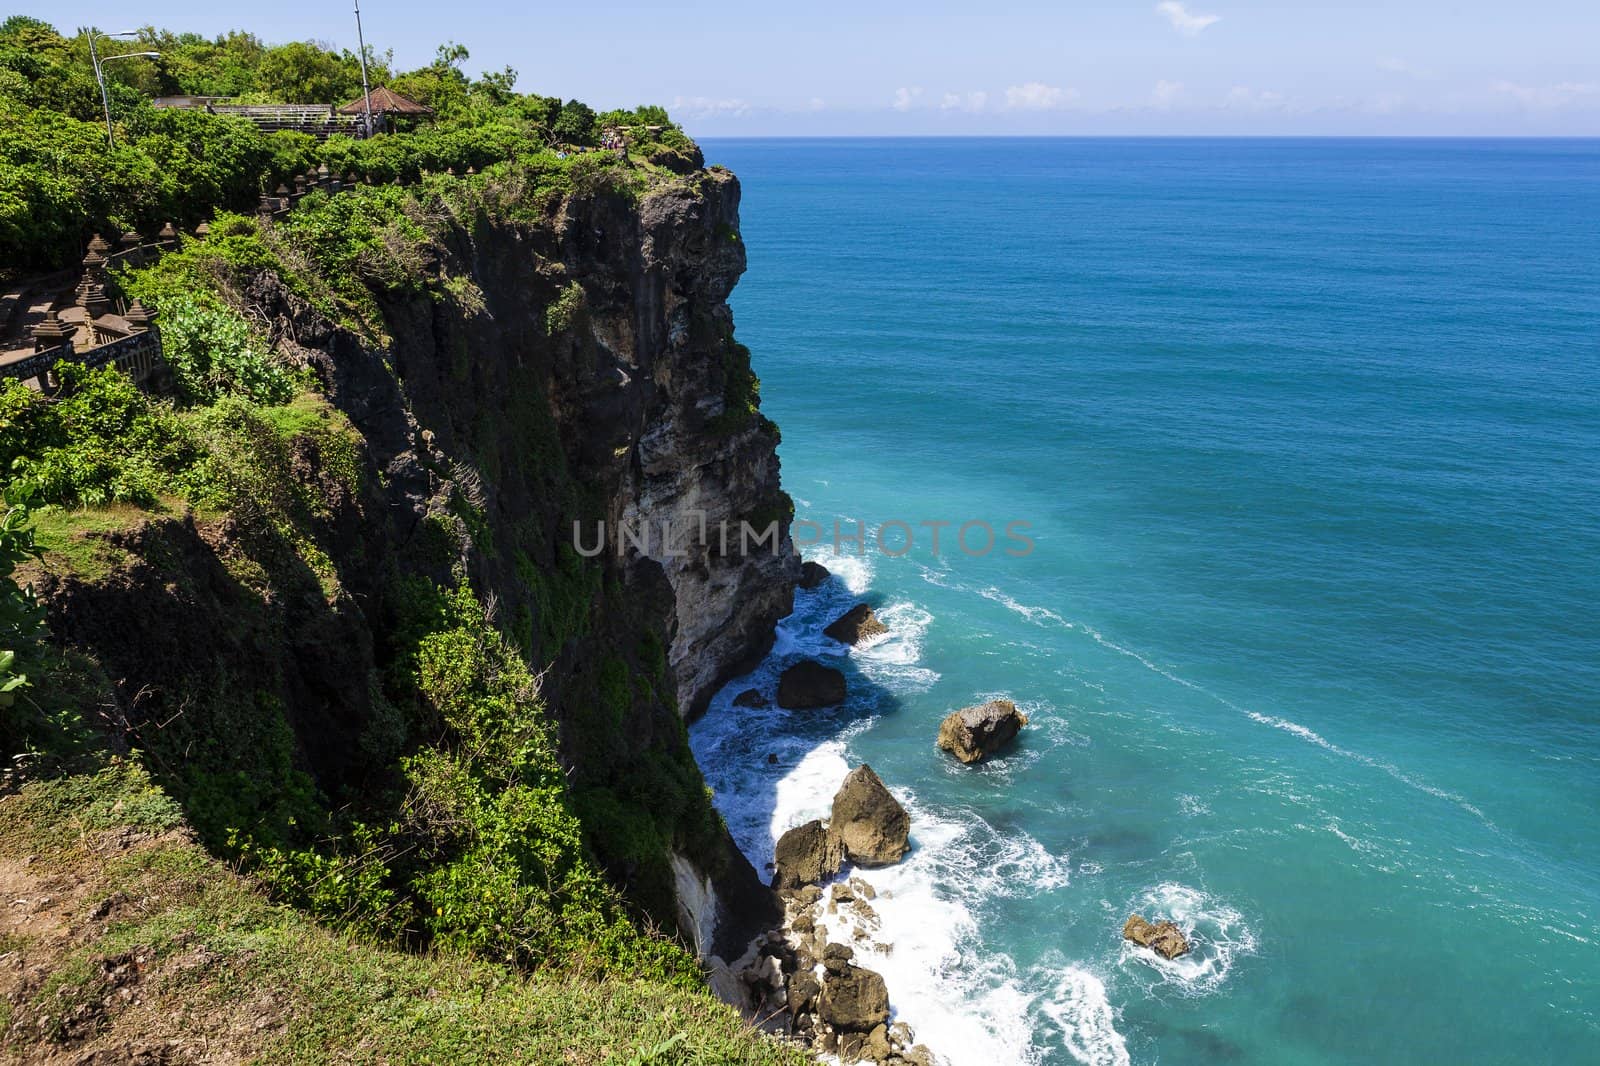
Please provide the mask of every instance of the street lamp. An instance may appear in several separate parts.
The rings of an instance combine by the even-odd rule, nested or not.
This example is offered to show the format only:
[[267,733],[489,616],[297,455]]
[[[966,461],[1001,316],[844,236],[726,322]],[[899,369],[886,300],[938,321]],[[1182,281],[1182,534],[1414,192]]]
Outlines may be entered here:
[[358,31],[358,44],[362,82],[365,123],[364,136],[371,137],[373,133],[373,122],[364,41],[360,19],[359,0],[354,1],[354,10]]
[[150,51],[108,56],[103,59],[99,56],[95,44],[97,38],[109,39],[135,37],[138,31],[128,31],[106,34],[90,29],[87,33],[92,64],[102,99],[103,108],[107,131],[108,150],[114,147],[112,120],[109,105],[109,97],[103,71],[103,63],[130,58],[155,58],[160,56],[160,52]]

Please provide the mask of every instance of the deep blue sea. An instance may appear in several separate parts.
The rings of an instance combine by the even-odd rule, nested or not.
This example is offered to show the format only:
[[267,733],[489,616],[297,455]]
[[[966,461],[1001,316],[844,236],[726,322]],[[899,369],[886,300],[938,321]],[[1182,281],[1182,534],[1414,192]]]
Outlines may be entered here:
[[[868,761],[912,810],[914,851],[902,866],[872,872],[880,927],[859,930],[860,960],[886,974],[897,1013],[950,1064],[1578,1064],[1600,1060],[1600,141],[954,140],[709,140],[706,155],[740,174],[749,271],[733,297],[739,338],[752,348],[766,412],[782,426],[783,482],[826,541],[808,548],[837,578],[799,601],[767,665],[726,689],[691,735],[726,818],[758,867],[783,829],[822,812],[849,765]],[[1033,719],[1014,752],[978,769],[956,766],[932,744],[943,714],[993,695],[1011,696]],[[803,655],[843,664],[852,696],[838,712],[732,709],[730,696]],[[1172,964],[1121,943],[1120,926],[1132,911],[1184,925],[1197,950]],[[874,603],[892,635],[851,653],[817,629],[857,600]],[[832,557],[833,523],[867,523],[868,554]],[[891,557],[872,538],[882,522],[912,526],[912,550]],[[1006,523],[1027,522],[1032,553],[1007,556]],[[934,554],[925,522],[949,522]]]

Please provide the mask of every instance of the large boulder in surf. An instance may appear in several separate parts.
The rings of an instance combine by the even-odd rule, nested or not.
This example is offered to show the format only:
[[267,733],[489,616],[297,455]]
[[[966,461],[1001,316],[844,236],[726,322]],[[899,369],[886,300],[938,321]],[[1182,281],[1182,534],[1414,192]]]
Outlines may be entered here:
[[863,603],[855,606],[824,629],[824,635],[843,644],[855,645],[862,641],[888,632],[888,628],[877,618],[869,605]]
[[776,890],[797,889],[805,885],[816,884],[838,873],[844,862],[844,849],[836,837],[827,830],[822,821],[813,820],[785,832],[777,841],[774,857],[776,872],[771,886]]
[[937,745],[965,764],[977,763],[1008,745],[1028,722],[1009,699],[995,699],[980,705],[966,707],[947,716],[940,725]]
[[827,580],[830,575],[830,571],[820,563],[808,560],[802,563],[799,585],[802,590],[812,590],[818,587]]
[[884,978],[873,970],[850,966],[844,973],[826,975],[818,1002],[818,1016],[837,1030],[866,1034],[887,1021],[889,1014],[888,992]]
[[777,696],[778,705],[786,709],[814,709],[839,704],[845,699],[846,689],[844,676],[839,671],[810,660],[805,660],[785,670],[780,678]]
[[1123,937],[1139,946],[1148,948],[1165,958],[1171,960],[1191,951],[1191,946],[1179,927],[1171,921],[1150,922],[1138,915],[1128,917],[1123,929]]
[[883,866],[898,862],[909,849],[909,817],[903,806],[896,800],[870,766],[864,764],[850,772],[833,799],[830,832],[838,838],[850,860],[862,866]]
[[769,706],[768,700],[761,693],[758,689],[751,688],[739,693],[733,700],[734,705],[742,708],[755,709],[763,709]]

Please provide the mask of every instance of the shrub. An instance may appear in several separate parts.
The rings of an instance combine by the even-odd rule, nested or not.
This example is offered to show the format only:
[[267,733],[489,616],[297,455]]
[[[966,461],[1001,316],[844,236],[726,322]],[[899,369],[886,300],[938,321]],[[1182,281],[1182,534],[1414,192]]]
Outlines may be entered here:
[[127,502],[150,505],[174,490],[176,478],[192,468],[200,454],[185,426],[167,406],[153,402],[124,375],[110,367],[93,370],[65,362],[56,369],[65,387],[60,398],[47,398],[13,379],[0,384],[0,467],[10,472],[13,484],[39,502],[72,506]]
[[545,322],[547,333],[554,335],[567,331],[574,323],[585,307],[585,293],[580,283],[572,280],[545,310]]
[[180,394],[190,402],[209,403],[226,394],[240,395],[260,404],[283,404],[295,394],[292,378],[272,354],[264,339],[237,313],[226,307],[203,307],[190,297],[166,301],[162,309],[161,332],[165,357],[172,370]]
[[17,565],[38,555],[24,494],[15,488],[8,488],[4,495],[5,514],[0,520],[0,711],[12,705],[18,691],[29,682],[22,668],[21,655],[39,639],[43,623],[43,612],[30,589],[19,587],[13,576]]

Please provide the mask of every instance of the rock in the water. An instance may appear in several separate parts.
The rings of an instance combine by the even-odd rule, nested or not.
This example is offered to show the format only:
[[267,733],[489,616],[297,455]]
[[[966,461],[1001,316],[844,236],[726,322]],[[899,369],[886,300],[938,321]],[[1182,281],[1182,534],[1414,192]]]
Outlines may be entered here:
[[1191,946],[1178,926],[1170,921],[1152,923],[1137,915],[1128,918],[1123,930],[1124,938],[1140,946],[1149,948],[1169,960],[1185,954],[1191,950]]
[[843,974],[830,974],[824,983],[819,1002],[819,1017],[837,1029],[861,1033],[869,1032],[875,1027],[886,1022],[889,1014],[888,993],[884,979],[874,971],[861,968],[851,968]]
[[844,676],[839,671],[807,659],[788,668],[780,677],[777,699],[779,706],[788,709],[813,709],[839,704],[845,699],[846,689]]
[[849,774],[833,800],[830,830],[841,842],[849,859],[863,866],[882,866],[898,862],[909,849],[909,815],[868,765],[863,764]]
[[844,861],[844,851],[842,845],[824,826],[820,820],[813,820],[785,832],[777,842],[774,856],[776,871],[771,887],[780,890],[798,888],[804,885],[815,884],[838,873]]
[[940,748],[951,753],[962,762],[968,764],[979,762],[1011,742],[1028,720],[1018,711],[1013,702],[1007,699],[997,699],[951,713],[941,723],[937,743]]
[[877,618],[868,604],[858,604],[824,629],[824,635],[841,643],[855,645],[862,641],[888,632],[888,628]]
[[802,564],[799,582],[799,588],[806,590],[812,590],[821,585],[830,575],[830,571],[821,564],[813,561],[806,561]]
[[757,689],[751,688],[740,693],[732,700],[735,706],[754,709],[762,709],[769,706],[768,700]]

